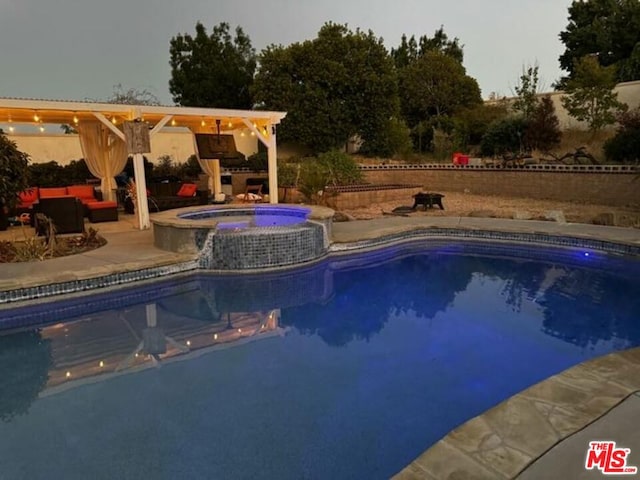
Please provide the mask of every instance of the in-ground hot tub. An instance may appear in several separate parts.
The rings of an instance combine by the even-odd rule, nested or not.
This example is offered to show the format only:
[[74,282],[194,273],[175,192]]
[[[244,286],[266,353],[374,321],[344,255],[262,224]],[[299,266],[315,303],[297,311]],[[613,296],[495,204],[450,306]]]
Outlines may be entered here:
[[164,212],[153,216],[154,244],[161,249],[183,253],[197,253],[200,267],[206,269],[232,271],[253,270],[294,266],[324,257],[328,251],[333,210],[323,207],[287,205],[228,205],[220,206],[197,207]]

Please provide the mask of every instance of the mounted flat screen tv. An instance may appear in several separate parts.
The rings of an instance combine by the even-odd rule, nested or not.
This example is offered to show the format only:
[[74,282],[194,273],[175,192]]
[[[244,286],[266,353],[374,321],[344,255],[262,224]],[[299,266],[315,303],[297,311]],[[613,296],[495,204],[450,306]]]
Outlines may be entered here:
[[203,134],[195,134],[199,157],[202,159],[220,159],[238,156],[233,135]]

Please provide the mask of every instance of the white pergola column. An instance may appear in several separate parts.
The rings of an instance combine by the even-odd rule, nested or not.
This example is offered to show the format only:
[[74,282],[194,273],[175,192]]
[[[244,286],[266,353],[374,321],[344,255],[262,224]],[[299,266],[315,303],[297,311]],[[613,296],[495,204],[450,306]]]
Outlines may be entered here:
[[140,230],[150,229],[150,220],[149,215],[147,194],[146,179],[144,168],[144,159],[142,154],[134,154],[133,161],[136,190],[136,211]]
[[269,199],[271,204],[277,204],[279,196],[278,188],[277,167],[277,154],[276,129],[275,125],[270,125],[267,127],[271,129],[271,137],[269,138],[268,153],[268,177],[270,194]]
[[[148,205],[146,180],[146,176],[144,168],[144,158],[142,153],[134,154],[133,160],[135,181],[136,185],[136,197],[137,203],[136,208],[140,230],[145,230],[150,228],[150,221]],[[161,121],[157,123],[149,133],[150,141],[153,136],[169,122],[173,115],[166,115]],[[134,118],[140,118],[141,115],[139,111],[134,111]]]
[[222,193],[221,174],[220,160],[215,158],[212,162],[213,177],[211,180],[211,189],[212,187],[214,201],[216,200],[216,196]]

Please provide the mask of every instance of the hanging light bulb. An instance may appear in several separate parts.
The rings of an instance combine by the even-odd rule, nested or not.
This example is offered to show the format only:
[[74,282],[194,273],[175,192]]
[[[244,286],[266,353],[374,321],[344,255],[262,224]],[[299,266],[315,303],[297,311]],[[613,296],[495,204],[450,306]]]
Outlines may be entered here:
[[202,119],[201,123],[201,127],[205,127],[206,125],[206,123],[204,119]]
[[116,123],[117,125],[117,119],[114,115],[111,120],[111,123],[115,125]]
[[255,132],[253,131],[251,131],[251,136],[255,136]]
[[13,133],[15,129],[14,128],[13,126],[9,126],[9,132]]
[[78,124],[79,120],[76,114],[74,114],[73,118],[73,122],[76,126]]
[[240,135],[241,135],[242,138],[243,136],[244,138],[245,134],[244,130],[243,130]]
[[171,126],[175,126],[176,125],[176,121],[177,120],[173,119],[171,121]]
[[35,122],[39,122],[40,120],[40,118],[37,111],[36,111],[33,118]]
[[233,126],[233,124],[230,120],[227,125],[228,125],[228,128],[232,128]]
[[40,132],[44,132],[45,131],[45,127],[41,125],[39,128]]

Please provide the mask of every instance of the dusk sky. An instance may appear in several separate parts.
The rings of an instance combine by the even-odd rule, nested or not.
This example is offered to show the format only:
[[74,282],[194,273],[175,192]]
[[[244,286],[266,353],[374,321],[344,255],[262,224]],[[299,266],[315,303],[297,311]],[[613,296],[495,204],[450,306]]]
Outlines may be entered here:
[[110,96],[116,83],[128,88],[148,89],[165,104],[173,104],[169,90],[169,40],[179,33],[193,33],[196,21],[201,21],[209,30],[222,21],[241,26],[258,52],[271,43],[283,45],[314,38],[324,22],[347,23],[350,28],[370,30],[383,39],[388,49],[398,45],[402,34],[430,35],[442,25],[450,38],[457,37],[464,46],[464,63],[468,74],[477,79],[485,99],[492,92],[508,96],[512,94],[523,66],[538,62],[543,87],[548,90],[561,73],[557,59],[564,49],[557,35],[567,26],[569,0],[494,0],[487,2],[475,0],[376,0],[362,1],[332,0],[310,1],[264,0],[260,1],[238,0],[223,2],[216,0],[113,0],[109,1],[77,0],[0,0],[0,96],[75,100],[104,99]]

